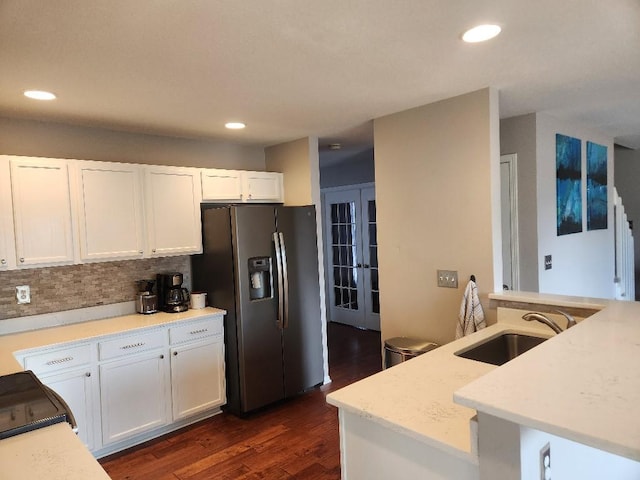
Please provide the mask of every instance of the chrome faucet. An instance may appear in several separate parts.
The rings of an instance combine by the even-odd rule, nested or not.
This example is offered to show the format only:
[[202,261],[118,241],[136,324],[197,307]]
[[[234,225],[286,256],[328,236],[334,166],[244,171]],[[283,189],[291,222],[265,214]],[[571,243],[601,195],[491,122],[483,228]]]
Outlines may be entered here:
[[[551,328],[557,335],[563,331],[561,327],[552,319],[538,312],[528,312],[521,317],[527,321],[531,321],[535,320],[544,324]],[[560,310],[555,311],[559,313],[564,316],[567,320],[567,324],[566,329],[571,328],[577,324],[575,320],[572,316],[565,312]]]

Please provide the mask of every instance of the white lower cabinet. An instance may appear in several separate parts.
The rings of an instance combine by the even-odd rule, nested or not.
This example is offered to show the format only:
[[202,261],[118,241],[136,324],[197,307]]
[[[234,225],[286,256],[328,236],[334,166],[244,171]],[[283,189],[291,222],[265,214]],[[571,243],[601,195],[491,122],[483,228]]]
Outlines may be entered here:
[[102,440],[104,446],[168,424],[169,419],[167,388],[168,384],[168,360],[161,349],[147,352],[122,358],[122,359],[100,365],[100,389],[102,424]]
[[78,436],[91,451],[96,448],[96,438],[95,429],[100,427],[99,414],[94,398],[97,390],[95,384],[96,373],[90,368],[82,368],[42,378],[41,381],[62,397],[70,408],[78,426]]
[[[26,370],[32,370],[42,382],[61,396],[71,409],[78,426],[78,436],[97,457],[116,452],[215,414],[226,401],[223,329],[223,315],[217,314],[174,323],[169,326],[154,326],[137,330],[132,334],[114,333],[95,340],[78,340],[63,346],[45,347],[17,353],[17,357]],[[24,410],[4,409],[0,405],[0,419],[13,419],[27,414]]]
[[171,383],[173,414],[173,420],[179,420],[225,403],[224,362],[224,345],[222,339],[213,337],[209,339],[171,348]]

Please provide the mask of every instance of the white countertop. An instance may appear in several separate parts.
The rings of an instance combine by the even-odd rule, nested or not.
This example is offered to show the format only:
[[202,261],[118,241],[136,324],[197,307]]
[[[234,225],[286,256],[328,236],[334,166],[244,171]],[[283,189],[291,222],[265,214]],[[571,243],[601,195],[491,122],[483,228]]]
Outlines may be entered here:
[[[100,480],[110,478],[66,423],[61,423],[5,439],[0,440],[0,479],[5,480],[41,479],[56,480]],[[203,309],[191,310],[179,313],[158,313],[150,315],[133,314],[100,320],[96,320],[0,336],[0,376],[24,370],[16,359],[13,354],[20,351],[47,346],[52,346],[119,333],[125,334],[134,330],[192,320],[209,315],[221,315],[227,312],[216,308],[208,307]]]
[[67,423],[60,423],[48,427],[39,429],[12,437],[0,440],[0,476],[2,480],[52,479],[77,480],[106,480],[110,478],[94,458]]
[[472,441],[470,422],[476,410],[453,403],[454,391],[499,368],[492,365],[455,356],[454,352],[505,331],[521,331],[540,336],[548,336],[553,333],[535,325],[514,327],[508,324],[496,324],[467,337],[445,345],[331,393],[327,397],[328,403],[350,412],[367,418],[385,427],[406,435],[467,461],[477,463],[477,453]]
[[505,365],[490,372],[456,391],[454,397],[457,403],[531,428],[540,430],[615,454],[640,461],[640,331],[640,303],[607,301],[605,308],[577,325]]

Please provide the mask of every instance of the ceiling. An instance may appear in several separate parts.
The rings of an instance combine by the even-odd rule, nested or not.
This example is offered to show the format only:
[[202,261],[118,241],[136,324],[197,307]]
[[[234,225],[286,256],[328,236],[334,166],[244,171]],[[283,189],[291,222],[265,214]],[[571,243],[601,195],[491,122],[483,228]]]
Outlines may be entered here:
[[[594,0],[405,0],[395,3],[385,0],[67,0],[63,1],[1,0],[0,9],[0,116],[36,119],[163,135],[209,138],[252,145],[270,145],[307,136],[320,136],[322,148],[336,141],[355,152],[372,139],[371,119],[490,86],[500,90],[500,112],[502,118],[538,111],[583,123],[615,137],[618,144],[640,148],[640,2],[636,0],[601,2]],[[495,39],[482,44],[465,44],[459,39],[462,32],[473,25],[490,22],[502,25],[503,33]],[[58,100],[39,103],[21,96],[24,89],[42,89],[56,92]],[[236,119],[248,124],[244,131],[226,131],[223,123]]]

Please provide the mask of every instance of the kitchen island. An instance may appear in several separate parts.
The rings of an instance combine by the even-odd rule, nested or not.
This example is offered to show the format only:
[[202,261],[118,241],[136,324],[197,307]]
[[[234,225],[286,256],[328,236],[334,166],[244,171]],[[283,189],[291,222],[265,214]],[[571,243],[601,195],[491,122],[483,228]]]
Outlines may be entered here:
[[[638,404],[640,391],[639,375],[631,365],[637,365],[640,355],[640,304],[533,294],[490,295],[496,301],[518,301],[532,309],[586,308],[599,312],[574,328],[557,336],[544,325],[519,320],[522,311],[499,308],[498,323],[471,336],[453,342],[328,395],[327,402],[339,407],[343,479],[368,478],[390,478],[399,474],[410,478],[445,479],[526,478],[518,476],[527,462],[520,462],[520,424],[548,432],[551,425],[555,425],[554,434],[636,462],[640,453],[640,423],[637,415],[632,418],[627,414]],[[458,357],[454,353],[507,330],[553,337],[531,351],[500,367]],[[478,448],[478,444],[492,446],[486,439],[494,437],[507,443],[512,457],[495,460],[490,449]],[[498,430],[502,426],[485,416],[485,411],[514,427]],[[494,466],[505,461],[511,464],[502,477]],[[604,373],[610,369],[619,373],[611,377]],[[596,343],[599,349],[597,355],[592,350]],[[585,421],[590,416],[598,421]],[[536,463],[541,458],[536,450]],[[478,443],[478,435],[486,440]],[[547,417],[538,418],[543,411]],[[478,411],[479,423],[474,419]]]
[[[87,405],[95,405],[84,412],[86,423],[95,422],[95,429],[86,431],[87,436],[81,441],[66,423],[57,424],[5,439],[0,441],[0,477],[4,480],[45,477],[51,479],[103,479],[108,477],[85,444],[93,445],[95,452],[104,454],[153,437],[217,413],[224,398],[213,403],[200,403],[202,396],[198,393],[193,394],[180,383],[174,388],[190,358],[198,358],[189,355],[201,346],[208,360],[210,352],[216,355],[224,351],[213,342],[221,342],[223,310],[210,307],[178,313],[159,313],[151,315],[132,314],[14,333],[0,336],[0,374],[5,375],[21,371],[31,360],[36,370],[42,365],[77,364],[78,368],[67,368],[61,376],[72,378],[69,373],[79,371],[80,385],[85,385],[86,390],[79,389],[86,397]],[[166,406],[158,408],[149,404],[148,412],[161,414],[161,422],[145,425],[139,430],[128,430],[121,438],[118,431],[111,432],[106,430],[111,425],[127,428],[121,421],[130,419],[127,413],[133,399],[106,395],[104,389],[111,386],[107,381],[111,372],[122,370],[122,375],[114,377],[117,383],[112,392],[120,392],[115,388],[130,383],[127,370],[128,358],[132,359],[135,371],[146,375],[146,370],[139,370],[135,362],[141,359],[152,366],[150,373],[160,380],[160,396],[154,394],[155,401]],[[114,410],[109,410],[105,416],[105,400],[113,398]],[[94,379],[98,371],[102,374],[99,385]],[[101,409],[103,435],[99,434]],[[171,383],[169,383],[169,361],[178,363],[171,363]],[[185,405],[196,406],[190,410],[180,409]],[[132,343],[130,339],[139,337],[143,340]],[[199,366],[198,371],[209,372]],[[64,351],[74,352],[60,355]],[[182,352],[187,352],[183,360]],[[173,414],[171,408],[173,396]]]

